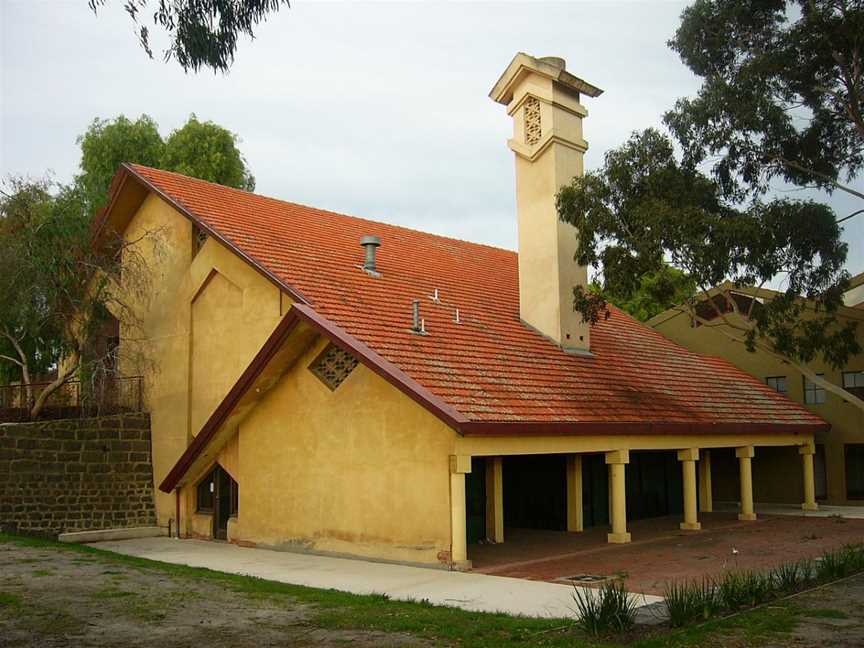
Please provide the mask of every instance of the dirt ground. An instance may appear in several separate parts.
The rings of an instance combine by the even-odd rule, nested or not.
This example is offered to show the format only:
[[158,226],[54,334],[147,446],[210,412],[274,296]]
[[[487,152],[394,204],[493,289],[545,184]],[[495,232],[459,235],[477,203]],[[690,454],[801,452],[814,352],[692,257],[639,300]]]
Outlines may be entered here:
[[[785,603],[797,611],[800,621],[794,629],[780,641],[774,640],[763,645],[772,648],[850,648],[864,646],[864,575],[860,575],[789,599]],[[730,647],[749,644],[725,644]]]
[[310,608],[302,604],[252,596],[200,579],[190,579],[129,567],[86,554],[32,548],[0,543],[0,647],[49,648],[55,646],[97,647],[134,646],[233,648],[276,646],[417,646],[423,643],[406,635],[323,629],[309,623]]
[[469,553],[476,571],[502,576],[553,581],[571,576],[584,574],[623,579],[628,591],[662,595],[666,581],[698,579],[707,574],[719,575],[728,570],[766,569],[784,563],[817,556],[829,550],[864,541],[864,520],[829,517],[765,516],[754,522],[740,522],[733,513],[714,513],[702,515],[703,530],[696,532],[680,531],[676,516],[631,522],[633,543],[625,545],[606,544],[606,529],[590,529],[580,534],[546,531],[506,530],[504,544],[473,546]]
[[[111,556],[59,548],[0,542],[0,647],[31,648],[149,646],[164,648],[246,648],[272,646],[357,646],[361,648],[396,646],[498,646],[497,641],[470,639],[467,632],[454,642],[425,641],[410,634],[332,629],[313,606],[284,595],[275,596],[229,582],[128,563]],[[864,573],[854,577],[785,599],[756,610],[674,633],[655,627],[633,636],[633,648],[747,648],[751,647],[788,648],[864,647]],[[507,641],[506,646],[569,646],[596,645],[572,635],[544,631],[527,633],[531,640]],[[426,624],[437,635],[435,624],[455,625],[467,612],[452,610],[406,629],[413,633]],[[389,603],[370,599],[365,605],[380,615]],[[611,640],[606,646],[621,648],[622,641]],[[483,632],[495,632],[501,619]]]

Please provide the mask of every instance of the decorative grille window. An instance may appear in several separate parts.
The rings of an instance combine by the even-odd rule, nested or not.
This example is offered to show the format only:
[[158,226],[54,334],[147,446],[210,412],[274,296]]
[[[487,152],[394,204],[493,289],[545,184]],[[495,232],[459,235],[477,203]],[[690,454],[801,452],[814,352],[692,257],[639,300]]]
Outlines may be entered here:
[[308,368],[330,389],[334,390],[342,383],[358,364],[358,360],[350,353],[331,343]]
[[529,96],[525,101],[524,112],[524,119],[525,139],[527,144],[533,145],[539,142],[541,137],[541,112],[540,103],[537,98]]
[[207,241],[208,235],[205,231],[196,225],[193,225],[193,252],[192,256],[195,257],[201,249],[206,241]]

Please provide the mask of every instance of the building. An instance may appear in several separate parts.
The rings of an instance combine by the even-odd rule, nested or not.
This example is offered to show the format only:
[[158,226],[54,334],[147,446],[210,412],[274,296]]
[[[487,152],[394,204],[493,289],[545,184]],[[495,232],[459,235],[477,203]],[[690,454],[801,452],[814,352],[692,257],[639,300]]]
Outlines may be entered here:
[[[146,400],[151,413],[158,516],[187,536],[222,538],[244,544],[462,567],[468,565],[471,540],[506,541],[505,525],[570,530],[610,523],[609,542],[629,542],[627,519],[680,512],[684,529],[699,529],[698,510],[712,510],[711,453],[726,448],[739,458],[742,519],[754,519],[750,490],[753,448],[789,447],[789,471],[812,478],[813,438],[828,426],[818,417],[723,360],[688,351],[615,309],[609,319],[590,327],[572,310],[572,286],[586,283],[586,270],[572,262],[577,232],[556,218],[556,189],[583,170],[582,96],[597,97],[602,91],[567,72],[563,60],[516,55],[490,93],[513,119],[520,254],[276,200],[128,163],[117,172],[109,205],[97,225],[97,232],[116,231],[139,244],[155,275],[152,294],[137,303],[144,334],[137,338],[121,328],[120,345],[140,344],[154,367],[146,370]],[[813,508],[812,489],[801,488],[798,499]]]
[[[829,423],[831,428],[816,433],[814,458],[816,499],[832,505],[864,505],[864,411],[849,401],[851,397],[864,398],[864,354],[850,357],[845,368],[835,369],[822,360],[809,363],[809,369],[842,389],[839,394],[830,392],[806,379],[794,366],[763,351],[748,352],[743,345],[730,339],[721,326],[699,326],[684,309],[673,308],[652,318],[647,324],[692,351],[720,356]],[[757,501],[765,503],[791,503],[796,501],[796,489],[801,487],[801,475],[789,473],[786,463],[791,455],[788,449],[772,448],[760,453],[759,462],[762,468],[754,478],[754,495]],[[747,312],[751,297],[757,302],[773,298],[778,293],[765,289],[742,289],[727,285],[715,292],[718,305],[728,318],[741,317],[731,305],[732,299],[745,306],[738,311]],[[839,310],[838,317],[844,322],[864,323],[864,273],[853,278],[844,300],[847,306]],[[737,501],[737,494],[729,480],[724,480],[728,487],[714,492],[718,498]],[[715,461],[715,471],[734,472],[734,463],[727,454],[722,466]],[[864,327],[858,325],[857,337],[864,346]],[[717,318],[713,308],[704,308],[704,316]],[[702,303],[711,304],[703,296]],[[849,397],[843,397],[844,389]]]

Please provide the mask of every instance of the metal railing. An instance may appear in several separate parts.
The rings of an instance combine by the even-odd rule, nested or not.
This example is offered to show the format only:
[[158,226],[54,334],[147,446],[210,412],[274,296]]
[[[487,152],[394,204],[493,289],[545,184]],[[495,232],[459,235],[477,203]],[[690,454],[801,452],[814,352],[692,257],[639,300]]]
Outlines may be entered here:
[[[90,382],[82,382],[77,380],[66,382],[48,397],[38,419],[55,419],[143,411],[143,376],[109,377]],[[29,420],[32,407],[41,394],[51,383],[47,382],[25,384],[0,385],[0,422],[19,421]]]

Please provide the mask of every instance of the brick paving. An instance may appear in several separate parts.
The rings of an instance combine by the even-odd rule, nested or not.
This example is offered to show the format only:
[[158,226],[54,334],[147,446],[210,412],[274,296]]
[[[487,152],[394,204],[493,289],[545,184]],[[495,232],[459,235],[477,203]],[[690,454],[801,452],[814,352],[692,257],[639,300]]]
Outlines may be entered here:
[[578,574],[624,577],[629,591],[662,595],[664,583],[670,580],[700,578],[704,575],[716,575],[730,569],[763,569],[806,557],[814,557],[826,551],[849,543],[864,542],[864,519],[788,516],[761,516],[756,522],[741,522],[731,513],[701,514],[702,530],[693,532],[679,531],[679,516],[637,521],[628,525],[634,541],[628,545],[610,545],[605,542],[606,528],[591,528],[580,534],[561,532],[506,529],[504,543],[499,545],[474,545],[468,551],[476,572],[536,580],[552,581]]

